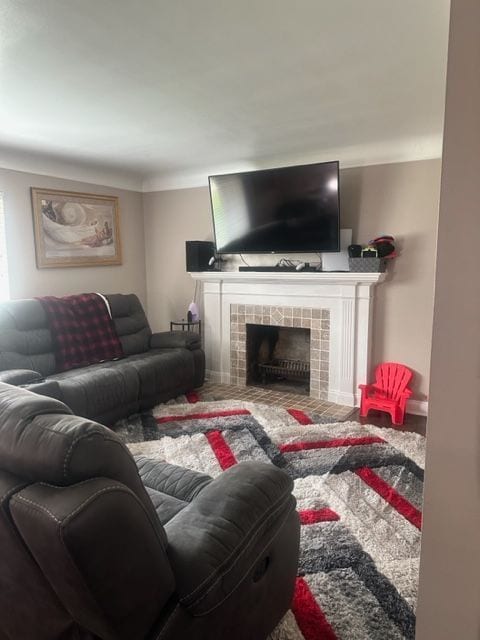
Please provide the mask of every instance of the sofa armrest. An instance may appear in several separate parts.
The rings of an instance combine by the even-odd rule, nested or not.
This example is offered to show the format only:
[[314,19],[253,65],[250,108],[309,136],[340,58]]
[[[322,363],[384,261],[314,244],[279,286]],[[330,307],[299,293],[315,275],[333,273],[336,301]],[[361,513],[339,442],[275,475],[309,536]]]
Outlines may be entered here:
[[33,370],[21,369],[9,369],[11,370],[0,371],[0,382],[2,382],[16,386],[29,384],[43,381],[44,377],[41,373]]
[[145,508],[135,494],[123,484],[107,478],[93,478],[73,485],[60,487],[42,483],[27,486],[12,497],[10,504],[10,511],[18,531],[58,597],[74,619],[93,634],[106,640],[128,640],[146,637],[174,589],[174,580],[163,543]]
[[360,384],[358,385],[362,392],[365,392],[365,397],[368,398],[372,395],[376,395],[383,396],[385,395],[385,390],[379,387],[374,383],[370,383],[372,384]]
[[206,615],[221,605],[230,594],[248,577],[267,571],[269,563],[293,562],[296,568],[298,553],[298,536],[289,536],[289,542],[269,558],[270,550],[285,523],[290,520],[289,526],[298,527],[298,517],[295,512],[295,500],[291,494],[293,483],[290,477],[275,466],[258,462],[248,462],[233,466],[206,486],[196,498],[165,525],[169,544],[168,552],[181,602],[195,616]]
[[197,333],[186,331],[172,331],[168,332],[153,333],[150,339],[150,348],[185,348],[191,350],[193,350],[201,348],[201,338]]

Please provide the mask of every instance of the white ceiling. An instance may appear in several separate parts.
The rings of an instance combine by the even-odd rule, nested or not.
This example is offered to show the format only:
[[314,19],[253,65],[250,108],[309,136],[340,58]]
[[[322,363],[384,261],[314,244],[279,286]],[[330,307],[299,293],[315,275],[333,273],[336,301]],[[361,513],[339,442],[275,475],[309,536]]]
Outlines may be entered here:
[[203,183],[208,172],[336,158],[350,165],[440,156],[443,119],[449,0],[10,0],[0,2],[0,166],[15,168],[149,190]]

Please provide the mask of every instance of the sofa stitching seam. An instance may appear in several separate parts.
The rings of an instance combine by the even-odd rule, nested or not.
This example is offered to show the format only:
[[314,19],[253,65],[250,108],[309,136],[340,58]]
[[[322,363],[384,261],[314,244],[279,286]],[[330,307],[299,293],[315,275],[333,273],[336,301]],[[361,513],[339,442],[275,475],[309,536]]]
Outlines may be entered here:
[[71,488],[73,486],[80,486],[98,479],[102,477],[100,476],[93,476],[91,477],[83,480],[73,484],[74,485],[57,485],[46,482],[42,482],[36,483],[40,486],[43,486],[60,490]]
[[83,439],[85,439],[94,435],[98,435],[102,437],[104,441],[111,442],[115,444],[120,445],[121,449],[128,453],[128,457],[131,458],[133,464],[138,476],[138,469],[128,449],[123,442],[115,438],[108,437],[100,431],[92,431],[92,432],[78,436],[73,440],[65,456],[63,467],[64,477],[66,480],[67,476],[67,466],[69,462],[69,458],[73,455],[73,449],[76,444]]
[[93,434],[89,433],[88,434],[84,434],[75,438],[74,438],[67,451],[65,455],[65,457],[63,467],[63,473],[64,479],[67,479],[67,466],[69,461],[69,457],[71,456],[74,446],[81,440],[91,436]]
[[[64,516],[63,520],[61,520],[51,511],[47,507],[25,497],[20,495],[18,497],[19,500],[28,503],[37,507],[48,514],[59,524],[63,526],[66,522],[68,520],[72,518],[87,504],[99,495],[106,492],[113,490],[126,491],[124,492],[132,493],[129,489],[116,485],[111,485],[97,491],[86,499],[72,511]],[[47,486],[57,489],[62,489],[69,488],[71,487],[56,487],[53,485],[48,485],[44,483],[38,483]]]
[[129,489],[121,486],[115,485],[110,485],[99,490],[87,498],[71,512],[64,517],[62,525],[66,524],[67,521],[72,519],[82,508],[91,502],[97,497],[101,494],[116,490],[118,491],[131,493]]
[[158,534],[145,506],[136,494],[128,487],[120,483],[117,485],[111,485],[99,490],[90,496],[72,512],[65,517],[64,522],[73,518],[80,509],[90,502],[100,494],[112,490],[117,490],[123,492],[132,497],[137,504],[138,504],[145,515],[149,523],[153,530],[153,532],[165,554],[166,551],[164,543],[160,535]]
[[20,495],[16,497],[19,500],[35,507],[36,509],[46,513],[56,522],[61,525],[61,522],[49,509],[42,505],[38,504],[38,503],[26,498]]

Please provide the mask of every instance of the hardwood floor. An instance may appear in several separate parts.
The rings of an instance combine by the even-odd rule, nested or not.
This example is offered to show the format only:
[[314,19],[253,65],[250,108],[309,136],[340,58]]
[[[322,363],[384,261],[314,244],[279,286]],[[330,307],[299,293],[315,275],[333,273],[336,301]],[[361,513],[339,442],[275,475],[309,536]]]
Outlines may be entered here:
[[379,427],[395,428],[401,431],[414,432],[426,436],[426,428],[427,418],[424,416],[420,416],[412,414],[406,414],[404,424],[401,426],[392,425],[390,417],[387,413],[371,410],[366,418],[359,417],[359,409],[356,409],[349,419],[355,420],[363,424],[372,424]]
[[395,428],[401,431],[413,432],[426,436],[426,417],[406,414],[404,426],[393,426],[389,414],[371,410],[367,418],[361,418],[358,410],[320,400],[316,400],[304,395],[274,391],[253,386],[241,387],[232,385],[206,383],[202,388],[198,390],[201,397],[206,400],[225,400],[232,399],[271,404],[277,404],[291,408],[293,407],[317,413],[326,418],[331,418],[332,422],[336,420],[350,420],[357,421],[363,424],[372,424],[379,427]]

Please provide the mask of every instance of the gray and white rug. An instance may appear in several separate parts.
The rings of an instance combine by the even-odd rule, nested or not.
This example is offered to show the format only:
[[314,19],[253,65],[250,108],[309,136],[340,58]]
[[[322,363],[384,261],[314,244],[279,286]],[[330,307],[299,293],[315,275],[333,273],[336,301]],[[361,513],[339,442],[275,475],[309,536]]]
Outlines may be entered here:
[[190,403],[160,405],[151,412],[117,423],[116,430],[132,451],[216,476],[233,464],[246,460],[260,460],[277,465],[292,476],[302,526],[299,570],[293,606],[272,636],[272,640],[363,640],[414,639],[421,532],[421,512],[425,439],[420,435],[351,422],[323,424],[319,416],[298,410],[234,400]]

